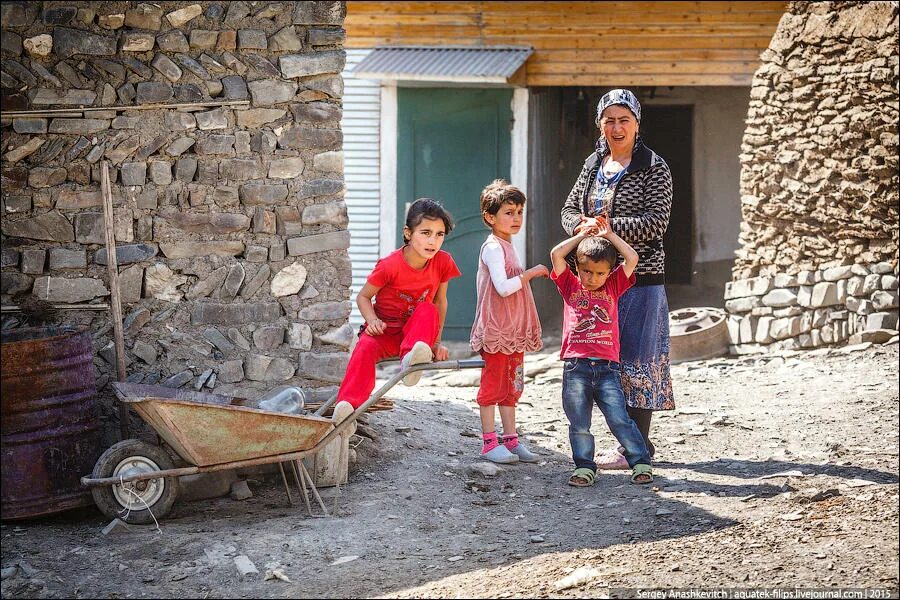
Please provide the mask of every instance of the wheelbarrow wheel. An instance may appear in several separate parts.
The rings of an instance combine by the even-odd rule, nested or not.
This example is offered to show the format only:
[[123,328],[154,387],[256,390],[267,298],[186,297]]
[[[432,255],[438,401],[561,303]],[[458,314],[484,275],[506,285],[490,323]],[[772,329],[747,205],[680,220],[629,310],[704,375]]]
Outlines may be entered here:
[[[126,523],[137,524],[151,523],[164,517],[170,510],[177,496],[179,486],[177,477],[168,477],[95,487],[91,491],[95,504],[108,518],[118,518]],[[113,445],[98,458],[92,474],[93,478],[125,477],[131,475],[165,470],[174,468],[173,461],[164,449],[135,439],[128,439]]]

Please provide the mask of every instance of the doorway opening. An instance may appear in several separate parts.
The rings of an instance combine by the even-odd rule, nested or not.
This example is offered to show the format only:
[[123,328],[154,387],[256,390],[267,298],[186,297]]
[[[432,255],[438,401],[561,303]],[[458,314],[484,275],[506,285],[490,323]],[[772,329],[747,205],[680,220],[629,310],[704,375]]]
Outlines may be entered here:
[[[528,265],[549,261],[549,250],[565,236],[560,223],[560,211],[586,159],[593,151],[599,132],[593,122],[598,101],[608,88],[547,87],[531,89],[529,101],[529,155],[528,256]],[[668,229],[664,239],[667,283],[690,284],[694,268],[693,261],[695,246],[693,163],[693,104],[647,104],[642,106],[642,119],[640,133],[647,145],[665,159],[673,175],[673,201]],[[546,332],[557,330],[562,322],[559,298],[552,283],[544,280],[537,280],[532,282],[539,313]]]

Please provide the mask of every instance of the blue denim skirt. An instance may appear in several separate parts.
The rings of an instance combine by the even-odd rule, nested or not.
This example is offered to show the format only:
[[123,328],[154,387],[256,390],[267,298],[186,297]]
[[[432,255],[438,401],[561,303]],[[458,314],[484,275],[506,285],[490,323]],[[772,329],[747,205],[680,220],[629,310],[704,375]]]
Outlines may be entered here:
[[633,408],[656,410],[670,410],[675,408],[670,369],[669,353],[670,348],[668,304],[664,285],[631,287],[619,300],[618,310],[620,337],[621,382],[627,405]]

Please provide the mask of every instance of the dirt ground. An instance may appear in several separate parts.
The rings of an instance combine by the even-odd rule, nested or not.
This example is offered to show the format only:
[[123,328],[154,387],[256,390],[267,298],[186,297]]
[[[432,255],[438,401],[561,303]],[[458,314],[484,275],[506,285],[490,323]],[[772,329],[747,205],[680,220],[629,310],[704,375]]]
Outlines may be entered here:
[[[635,594],[620,588],[720,587],[823,587],[885,588],[896,598],[898,584],[898,348],[896,341],[889,345],[701,361],[672,367],[678,409],[656,415],[651,433],[657,448],[654,485],[632,486],[624,472],[602,472],[595,487],[578,489],[565,485],[571,468],[566,421],[560,405],[561,365],[552,351],[526,357],[528,382],[519,413],[522,433],[543,459],[539,464],[504,466],[494,475],[484,475],[472,385],[473,371],[434,373],[414,388],[393,388],[394,409],[367,416],[376,440],[356,437],[358,457],[348,485],[324,491],[331,516],[311,518],[300,507],[289,508],[280,481],[271,476],[250,484],[255,496],[240,502],[227,498],[181,503],[155,528],[103,536],[100,531],[109,521],[92,510],[2,525],[2,597],[76,598],[373,597],[604,597]],[[613,442],[597,412],[593,429],[600,450]],[[242,577],[233,560],[245,555],[260,572]]]

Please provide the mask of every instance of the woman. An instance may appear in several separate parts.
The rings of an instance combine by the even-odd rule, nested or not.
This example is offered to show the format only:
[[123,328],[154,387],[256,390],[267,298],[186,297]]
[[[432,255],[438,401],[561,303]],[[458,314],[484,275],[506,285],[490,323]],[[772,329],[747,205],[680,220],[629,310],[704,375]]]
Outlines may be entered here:
[[[604,95],[598,103],[596,125],[602,130],[594,152],[588,157],[561,211],[561,223],[568,235],[576,235],[582,228],[596,225],[595,217],[606,216],[613,230],[639,253],[639,263],[635,272],[637,282],[619,301],[621,380],[629,413],[643,435],[652,458],[655,449],[649,438],[652,411],[675,409],[669,366],[669,336],[668,305],[664,287],[664,262],[663,237],[668,225],[673,191],[671,173],[665,161],[644,144],[638,134],[642,107],[630,90],[616,89]],[[620,449],[612,449],[597,460],[599,469],[627,469],[628,465]]]

